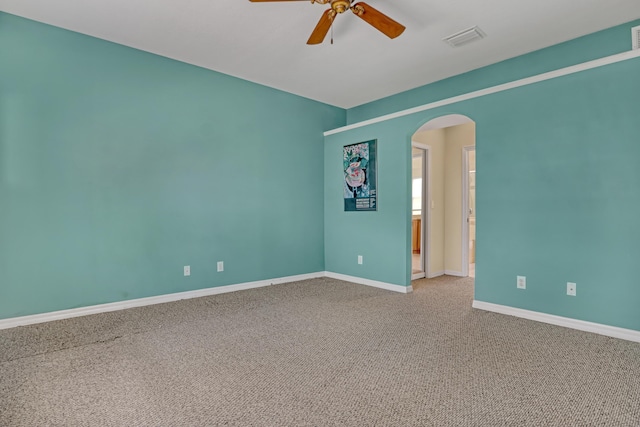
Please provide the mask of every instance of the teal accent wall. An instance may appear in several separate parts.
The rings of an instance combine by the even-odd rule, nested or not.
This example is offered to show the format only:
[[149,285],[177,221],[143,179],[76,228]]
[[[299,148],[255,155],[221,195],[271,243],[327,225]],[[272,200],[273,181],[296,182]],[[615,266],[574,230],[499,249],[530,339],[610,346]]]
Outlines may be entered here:
[[347,123],[351,124],[451,97],[509,82],[627,51],[631,49],[631,28],[640,24],[640,20],[611,28],[494,64],[459,75],[352,108],[347,110]]
[[[400,136],[401,129],[395,126],[373,125],[325,137],[324,156],[325,196],[325,266],[327,271],[405,286],[409,284],[408,269],[410,260],[408,251],[409,225],[407,214],[410,201],[410,182],[404,172],[410,171],[410,143],[404,143],[408,141],[409,126],[404,130],[404,134]],[[377,211],[365,212],[344,212],[344,194],[343,145],[377,139]],[[363,265],[357,263],[358,255],[363,255]]]
[[[478,300],[639,330],[640,289],[636,266],[640,228],[635,218],[639,209],[640,121],[635,113],[640,85],[640,58],[324,137],[321,132],[354,122],[630,49],[630,23],[347,111],[211,71],[9,15],[0,12],[0,319],[136,298],[326,270],[406,286],[410,285],[410,137],[420,125],[433,118],[450,113],[465,114],[477,122],[477,277],[475,291]],[[378,212],[344,212],[342,194],[342,145],[377,139],[378,143]],[[527,291],[516,290],[515,275],[527,275]],[[566,297],[566,281],[577,282],[578,297]],[[182,265],[191,265],[192,277],[182,277]],[[218,260],[226,262],[223,274],[214,271]],[[364,256],[364,265],[357,265],[357,255]]]
[[[470,105],[472,117],[477,121],[477,276],[475,297],[479,300],[631,329],[640,330],[640,281],[636,270],[640,232],[637,213],[640,208],[640,166],[640,121],[634,108],[640,93],[640,59],[636,59],[496,95]],[[527,275],[527,290],[521,291],[515,287],[515,275]],[[566,296],[566,282],[577,282],[577,297]]]
[[[6,14],[0,12],[0,318],[4,318],[324,270],[323,173],[323,131],[345,125],[344,110],[211,71]],[[183,265],[191,265],[192,277],[183,277]],[[217,274],[215,264],[222,259],[226,271]]]
[[[636,112],[640,90],[640,59],[636,58],[607,66],[359,128],[325,137],[325,258],[327,270],[406,286],[410,284],[410,138],[419,126],[433,118],[452,113],[465,114],[476,122],[477,186],[477,230],[475,299],[483,301],[631,329],[640,330],[640,283],[637,270],[640,224],[637,219],[640,208],[640,121]],[[342,211],[340,146],[374,138],[378,139],[378,212],[348,213]],[[516,289],[516,275],[527,275],[527,290]],[[577,297],[566,296],[566,282],[577,282]],[[356,265],[356,254],[364,254],[365,265]]]

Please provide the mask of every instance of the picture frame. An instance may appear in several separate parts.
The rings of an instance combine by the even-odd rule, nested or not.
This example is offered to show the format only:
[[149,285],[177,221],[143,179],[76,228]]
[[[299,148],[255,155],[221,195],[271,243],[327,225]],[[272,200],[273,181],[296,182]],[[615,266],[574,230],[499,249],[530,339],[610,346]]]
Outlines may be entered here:
[[361,211],[377,211],[377,140],[371,140],[343,146],[343,185],[344,211],[348,212]]

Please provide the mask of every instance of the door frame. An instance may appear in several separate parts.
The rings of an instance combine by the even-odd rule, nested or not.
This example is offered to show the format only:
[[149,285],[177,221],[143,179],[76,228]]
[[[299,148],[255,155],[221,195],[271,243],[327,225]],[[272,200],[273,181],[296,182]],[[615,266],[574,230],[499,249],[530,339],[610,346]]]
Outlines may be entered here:
[[[423,181],[422,190],[421,223],[421,262],[424,271],[421,273],[413,274],[412,262],[410,267],[411,275],[411,280],[421,279],[419,278],[429,277],[429,255],[431,252],[431,216],[429,211],[431,190],[431,179],[430,175],[431,167],[431,154],[429,145],[412,141],[411,146],[411,162],[413,159],[413,147],[424,150],[424,157],[422,167],[422,177]],[[409,254],[413,257],[411,238],[409,241]],[[411,175],[411,182],[413,183],[413,175]],[[412,220],[412,205],[410,211]],[[411,174],[413,170],[413,165],[411,168]]]
[[[476,150],[476,145],[471,146],[464,146],[462,152],[462,231],[461,236],[462,234],[462,272],[464,277],[469,277],[469,225],[469,205],[468,201],[469,185],[469,174],[470,170],[469,165],[469,153]],[[476,177],[476,190],[477,188],[477,175]]]

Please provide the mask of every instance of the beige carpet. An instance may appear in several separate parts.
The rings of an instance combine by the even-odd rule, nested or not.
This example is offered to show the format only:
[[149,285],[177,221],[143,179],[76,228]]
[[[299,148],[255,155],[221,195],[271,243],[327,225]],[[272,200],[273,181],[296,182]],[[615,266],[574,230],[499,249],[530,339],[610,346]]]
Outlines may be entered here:
[[404,295],[329,279],[320,279],[0,331],[0,426],[502,426],[640,426],[640,345],[633,343],[472,309],[472,283],[469,279],[443,278],[416,283],[414,294]]

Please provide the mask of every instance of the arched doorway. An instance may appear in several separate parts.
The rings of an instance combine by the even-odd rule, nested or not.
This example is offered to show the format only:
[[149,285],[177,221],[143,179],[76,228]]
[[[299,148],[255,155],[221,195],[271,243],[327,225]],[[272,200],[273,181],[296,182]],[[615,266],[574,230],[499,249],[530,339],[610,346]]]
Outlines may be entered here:
[[411,256],[411,276],[412,280],[424,277],[430,278],[446,275],[466,277],[475,275],[475,231],[476,225],[475,204],[476,172],[475,149],[475,122],[469,117],[458,114],[449,114],[429,120],[417,129],[411,137],[411,178],[412,196],[410,252]]

